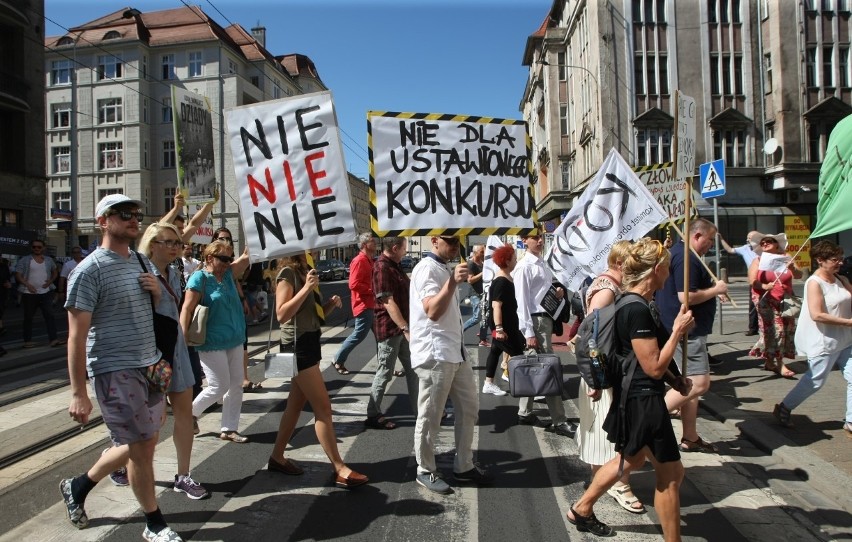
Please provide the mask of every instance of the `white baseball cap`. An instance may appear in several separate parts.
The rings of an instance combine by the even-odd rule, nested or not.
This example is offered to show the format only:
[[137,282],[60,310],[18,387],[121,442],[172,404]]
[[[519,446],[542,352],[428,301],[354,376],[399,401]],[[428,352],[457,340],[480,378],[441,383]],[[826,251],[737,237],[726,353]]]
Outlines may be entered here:
[[100,217],[105,215],[109,209],[117,205],[125,203],[134,203],[140,207],[144,207],[144,203],[139,200],[135,200],[123,194],[110,194],[101,199],[96,206],[95,217]]

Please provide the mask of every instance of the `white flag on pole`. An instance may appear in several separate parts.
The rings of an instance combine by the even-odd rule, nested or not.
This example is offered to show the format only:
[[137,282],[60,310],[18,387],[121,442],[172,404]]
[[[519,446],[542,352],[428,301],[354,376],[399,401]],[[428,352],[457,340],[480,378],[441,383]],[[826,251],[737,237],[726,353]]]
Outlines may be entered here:
[[668,220],[668,215],[616,150],[612,149],[594,178],[554,233],[554,242],[546,257],[546,261],[562,283],[569,289],[577,290],[586,276],[596,276],[606,270],[608,254],[612,245],[619,240],[636,240],[662,222]]

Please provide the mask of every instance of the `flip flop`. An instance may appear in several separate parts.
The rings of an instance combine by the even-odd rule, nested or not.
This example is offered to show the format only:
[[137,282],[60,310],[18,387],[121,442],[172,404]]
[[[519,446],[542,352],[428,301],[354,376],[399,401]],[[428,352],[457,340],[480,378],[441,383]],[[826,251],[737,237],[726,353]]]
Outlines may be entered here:
[[343,365],[334,362],[333,366],[338,373],[338,374],[343,375],[349,375],[350,371],[346,369]]

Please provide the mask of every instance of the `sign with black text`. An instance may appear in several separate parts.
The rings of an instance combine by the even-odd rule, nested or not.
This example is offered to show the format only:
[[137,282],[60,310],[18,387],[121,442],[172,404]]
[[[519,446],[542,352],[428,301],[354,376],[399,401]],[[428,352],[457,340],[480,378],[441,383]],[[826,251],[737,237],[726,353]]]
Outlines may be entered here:
[[523,121],[437,114],[381,112],[371,111],[368,115],[370,155],[370,187],[372,228],[378,236],[440,235],[515,233],[533,228],[536,215],[530,175],[529,146],[526,125]]
[[225,113],[240,200],[240,212],[252,262],[318,249],[354,243],[356,232],[336,116],[330,92],[325,91],[229,109]]
[[[205,97],[172,85],[172,114],[175,139],[174,157],[177,163],[171,165],[176,166],[178,189],[184,193],[187,204],[191,205],[196,204],[201,205],[216,200],[216,181],[212,124],[212,116],[209,104]],[[164,149],[165,157],[168,150]],[[164,163],[164,167],[170,164]]]

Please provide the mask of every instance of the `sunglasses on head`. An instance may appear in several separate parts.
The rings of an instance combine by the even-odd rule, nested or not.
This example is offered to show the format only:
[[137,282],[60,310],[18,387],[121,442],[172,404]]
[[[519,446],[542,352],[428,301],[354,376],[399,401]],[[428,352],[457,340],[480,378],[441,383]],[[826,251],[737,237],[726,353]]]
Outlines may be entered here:
[[459,245],[461,240],[455,237],[448,237],[440,236],[440,239],[444,241],[446,243],[450,245]]
[[214,254],[213,257],[224,263],[232,263],[234,260],[234,258],[230,256],[226,256],[217,254]]
[[121,219],[125,221],[129,221],[134,218],[136,218],[138,222],[142,222],[144,218],[144,214],[140,211],[134,212],[127,210],[119,210],[111,209],[107,214],[107,216],[118,215]]

